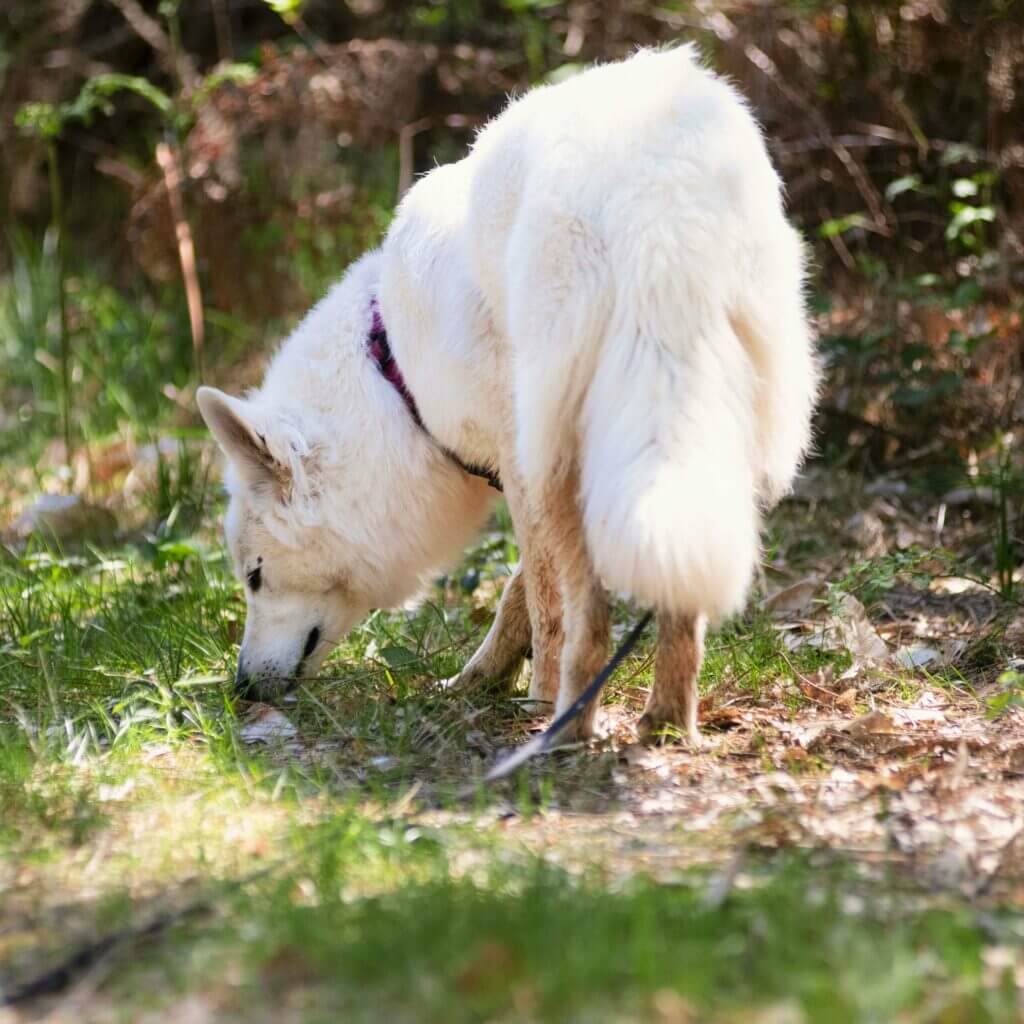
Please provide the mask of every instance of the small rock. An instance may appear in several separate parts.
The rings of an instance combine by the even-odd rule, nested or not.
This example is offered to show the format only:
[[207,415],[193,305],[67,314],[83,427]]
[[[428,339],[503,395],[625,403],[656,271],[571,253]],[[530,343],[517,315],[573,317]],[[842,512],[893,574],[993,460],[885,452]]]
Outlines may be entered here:
[[903,668],[911,670],[924,666],[942,657],[941,652],[933,647],[921,645],[915,645],[910,647],[902,646],[894,653],[894,660]]
[[844,527],[856,544],[863,549],[864,556],[869,558],[878,557],[886,552],[886,534],[885,527],[880,517],[871,510],[857,512],[846,520]]
[[89,504],[75,495],[42,495],[34,505],[17,519],[10,530],[14,539],[23,542],[34,536],[57,543],[62,546],[71,546],[89,543],[108,543],[114,539],[117,529],[117,520],[109,510]]
[[994,505],[997,501],[997,496],[994,488],[987,486],[963,486],[948,491],[941,499],[943,503],[950,506],[977,505]]
[[268,743],[290,741],[296,737],[297,729],[285,715],[276,709],[265,705],[256,705],[239,731],[240,739],[247,743]]

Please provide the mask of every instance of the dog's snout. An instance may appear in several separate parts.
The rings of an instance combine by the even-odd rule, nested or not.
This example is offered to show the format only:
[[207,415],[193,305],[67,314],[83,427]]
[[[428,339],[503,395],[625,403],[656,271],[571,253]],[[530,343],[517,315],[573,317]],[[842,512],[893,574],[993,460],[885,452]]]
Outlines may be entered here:
[[[322,636],[321,626],[317,625],[308,631],[301,654],[296,660],[269,658],[262,654],[244,650],[240,652],[234,680],[233,692],[237,698],[251,701],[274,700],[293,689],[303,675],[306,661],[313,655],[320,643]],[[297,656],[293,652],[292,659]]]

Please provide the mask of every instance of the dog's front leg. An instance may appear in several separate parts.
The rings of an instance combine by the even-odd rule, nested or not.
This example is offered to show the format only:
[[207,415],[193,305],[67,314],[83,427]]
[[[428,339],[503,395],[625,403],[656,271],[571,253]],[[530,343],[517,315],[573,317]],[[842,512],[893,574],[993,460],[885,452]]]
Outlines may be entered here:
[[449,685],[453,688],[469,693],[506,689],[510,687],[531,644],[531,629],[523,568],[521,562],[506,584],[499,603],[494,621],[485,639],[459,674]]

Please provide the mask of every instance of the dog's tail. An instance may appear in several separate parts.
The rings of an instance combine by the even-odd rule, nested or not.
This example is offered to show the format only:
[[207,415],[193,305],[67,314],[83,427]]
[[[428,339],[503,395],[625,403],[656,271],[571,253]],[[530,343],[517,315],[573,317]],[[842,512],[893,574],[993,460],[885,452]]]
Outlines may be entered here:
[[703,613],[716,620],[741,608],[759,549],[759,508],[757,498],[755,383],[750,363],[727,317],[704,314],[703,323],[691,311],[690,324],[657,325],[624,316],[607,337],[581,411],[581,502],[588,546],[596,571],[612,589],[628,592],[641,604],[667,611]]
[[733,268],[693,259],[670,274],[661,271],[673,263],[657,260],[633,277],[646,285],[591,292],[599,298],[580,323],[569,318],[582,304],[565,304],[557,337],[573,342],[536,347],[546,373],[524,363],[521,369],[534,371],[517,393],[520,463],[527,483],[539,488],[558,468],[560,454],[572,453],[579,472],[579,498],[587,547],[595,570],[606,585],[660,611],[699,614],[716,621],[742,608],[758,556],[762,508],[787,491],[806,449],[817,380],[811,337],[802,301],[802,259],[798,237],[788,230],[776,237],[769,259],[761,260],[756,287],[740,288]]

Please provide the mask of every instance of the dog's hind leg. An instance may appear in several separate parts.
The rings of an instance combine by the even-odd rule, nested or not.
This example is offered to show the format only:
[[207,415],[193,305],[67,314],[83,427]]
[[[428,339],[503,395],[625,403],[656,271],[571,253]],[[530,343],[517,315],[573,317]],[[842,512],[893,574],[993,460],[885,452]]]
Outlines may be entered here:
[[563,610],[555,558],[553,553],[540,537],[534,536],[527,541],[520,540],[526,575],[526,589],[531,627],[533,650],[533,664],[529,695],[532,699],[554,705],[558,695],[560,667],[564,640]]
[[[562,651],[556,716],[569,708],[604,665],[606,659],[610,632],[609,603],[604,589],[594,572],[586,546],[584,526],[578,499],[578,474],[574,468],[569,472],[562,471],[553,477],[545,495],[544,518],[550,542],[558,552],[558,566],[563,605],[564,641]],[[593,702],[562,735],[562,739],[587,738],[593,733],[597,702]]]
[[562,600],[557,568],[556,549],[551,546],[549,532],[545,527],[543,505],[538,501],[531,501],[515,468],[514,454],[502,459],[502,474],[505,491],[521,555],[521,570],[528,613],[533,654],[529,695],[531,699],[554,705],[558,695],[560,668],[564,636]]
[[641,733],[649,736],[665,725],[671,725],[683,731],[691,744],[697,748],[702,744],[697,725],[698,697],[697,682],[703,656],[705,621],[704,616],[688,614],[671,614],[659,612],[657,617],[658,631],[654,684],[639,726]]
[[531,629],[523,568],[521,563],[506,584],[499,603],[494,621],[485,639],[450,686],[468,693],[506,689],[510,687],[531,644]]

